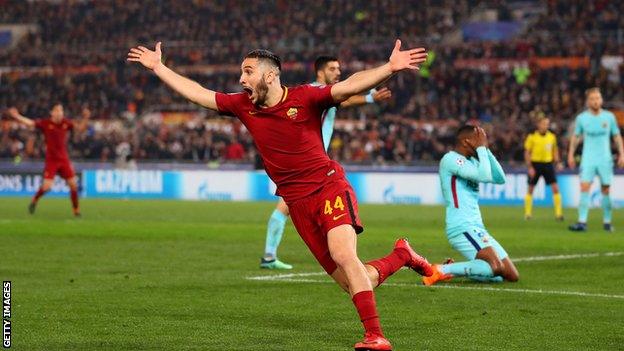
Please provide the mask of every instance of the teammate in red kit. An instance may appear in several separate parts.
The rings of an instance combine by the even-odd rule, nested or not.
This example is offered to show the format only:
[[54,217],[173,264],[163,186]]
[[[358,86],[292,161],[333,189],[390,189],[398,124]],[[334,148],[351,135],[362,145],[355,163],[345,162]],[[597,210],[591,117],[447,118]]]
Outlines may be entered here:
[[76,178],[74,170],[69,158],[66,145],[68,137],[68,132],[74,128],[74,124],[69,120],[64,117],[63,104],[57,103],[51,107],[49,118],[41,119],[35,121],[21,115],[16,108],[10,108],[8,112],[10,116],[18,122],[31,128],[35,127],[43,133],[46,145],[46,151],[44,175],[44,179],[43,183],[34,196],[28,208],[30,213],[34,213],[39,199],[52,187],[54,178],[57,173],[66,181],[70,189],[70,194],[74,215],[78,217],[80,216]]
[[255,50],[246,55],[241,65],[240,83],[245,92],[225,94],[206,89],[197,83],[174,72],[162,63],[161,42],[157,43],[154,51],[142,46],[130,49],[128,61],[138,62],[150,69],[169,86],[193,102],[226,115],[236,116],[247,127],[264,162],[267,173],[277,186],[277,194],[283,198],[289,207],[293,223],[302,239],[325,270],[351,297],[365,329],[364,340],[355,344],[355,350],[391,350],[392,346],[384,336],[379,321],[373,290],[392,274],[404,266],[414,269],[422,275],[429,276],[433,273],[431,265],[411,248],[406,239],[398,239],[392,252],[386,257],[363,264],[356,254],[357,234],[364,231],[359,217],[356,198],[341,166],[330,159],[325,151],[321,134],[322,113],[326,109],[336,105],[350,97],[373,88],[401,70],[418,70],[418,64],[425,61],[427,54],[423,48],[400,51],[401,42],[397,40],[388,62],[381,66],[356,73],[347,79],[332,85],[319,86],[305,85],[287,87],[280,84],[281,61],[279,57],[267,50]]

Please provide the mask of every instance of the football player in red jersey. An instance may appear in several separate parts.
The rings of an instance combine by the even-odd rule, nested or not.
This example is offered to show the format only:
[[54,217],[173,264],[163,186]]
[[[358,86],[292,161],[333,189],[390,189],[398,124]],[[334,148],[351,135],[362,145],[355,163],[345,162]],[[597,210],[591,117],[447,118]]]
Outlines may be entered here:
[[417,69],[427,56],[424,47],[401,51],[401,41],[397,40],[388,62],[380,66],[356,73],[348,78],[335,84],[315,86],[309,84],[292,87],[283,86],[280,82],[281,59],[268,50],[255,50],[246,55],[241,65],[240,83],[244,91],[239,93],[225,94],[206,89],[197,83],[172,71],[162,63],[161,42],[157,43],[154,51],[142,46],[129,49],[127,60],[140,63],[152,71],[170,87],[193,102],[226,115],[235,116],[247,127],[264,162],[267,173],[277,186],[277,195],[281,196],[289,207],[292,220],[299,234],[324,269],[351,297],[365,329],[364,340],[355,344],[355,350],[391,350],[392,346],[384,336],[379,321],[373,289],[404,265],[428,277],[433,273],[431,265],[411,248],[405,239],[398,239],[389,256],[363,264],[357,256],[357,234],[364,231],[358,213],[357,200],[341,166],[330,159],[325,151],[321,134],[322,114],[327,108],[337,105],[352,96],[373,88],[400,71]]
[[30,128],[37,128],[43,133],[46,146],[44,177],[43,183],[34,196],[28,208],[30,213],[34,213],[39,199],[47,192],[51,189],[55,175],[58,173],[67,183],[70,189],[70,196],[74,215],[80,217],[77,183],[75,173],[69,158],[66,145],[68,138],[68,132],[74,128],[74,123],[64,117],[64,109],[62,103],[55,103],[50,110],[50,117],[37,120],[36,121],[25,117],[20,114],[17,109],[13,107],[9,109],[9,115],[18,122]]

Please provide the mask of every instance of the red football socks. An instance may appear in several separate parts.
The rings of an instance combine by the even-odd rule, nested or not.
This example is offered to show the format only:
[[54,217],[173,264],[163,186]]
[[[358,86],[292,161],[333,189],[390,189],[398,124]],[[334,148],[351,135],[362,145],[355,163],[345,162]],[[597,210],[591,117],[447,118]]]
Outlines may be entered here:
[[32,199],[32,202],[35,203],[48,191],[41,190],[43,189],[40,187],[37,192]]
[[368,333],[384,337],[380,324],[379,318],[377,313],[376,304],[373,291],[362,291],[353,295],[352,300],[357,310],[366,333]]
[[70,191],[70,195],[73,209],[75,210],[78,209],[79,204],[78,200],[78,196],[77,189],[71,189]]
[[365,263],[374,267],[379,273],[379,277],[377,286],[381,285],[387,278],[397,271],[403,267],[410,258],[409,253],[402,249],[393,250],[390,254],[385,257]]

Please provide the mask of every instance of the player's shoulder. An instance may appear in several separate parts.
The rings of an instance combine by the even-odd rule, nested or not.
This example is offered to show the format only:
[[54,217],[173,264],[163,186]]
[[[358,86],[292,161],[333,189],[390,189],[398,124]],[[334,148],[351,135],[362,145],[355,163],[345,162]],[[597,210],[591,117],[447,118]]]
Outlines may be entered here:
[[448,168],[454,166],[454,165],[461,166],[467,161],[466,157],[454,151],[448,151],[442,158],[440,162],[440,167],[443,168]]
[[602,113],[609,118],[611,118],[615,119],[615,114],[612,112],[608,110],[605,109],[604,108]]
[[248,101],[248,94],[245,92],[231,92],[229,93],[217,93],[232,99],[240,99],[247,98]]
[[310,82],[312,83],[303,84],[287,88],[291,91],[295,93],[302,92],[309,92],[319,90],[321,90],[327,87],[327,85],[322,84],[315,82]]
[[585,118],[589,115],[589,111],[587,109],[582,111],[577,114],[576,119],[579,120]]

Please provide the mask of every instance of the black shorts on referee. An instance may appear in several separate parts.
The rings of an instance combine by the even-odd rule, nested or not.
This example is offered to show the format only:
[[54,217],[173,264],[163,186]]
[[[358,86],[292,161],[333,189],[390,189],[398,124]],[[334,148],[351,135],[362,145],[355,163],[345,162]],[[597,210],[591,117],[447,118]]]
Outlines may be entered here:
[[555,170],[553,162],[532,162],[532,165],[535,170],[535,175],[533,178],[529,177],[528,182],[531,185],[536,185],[540,177],[544,177],[545,182],[549,185],[556,182],[556,177]]

